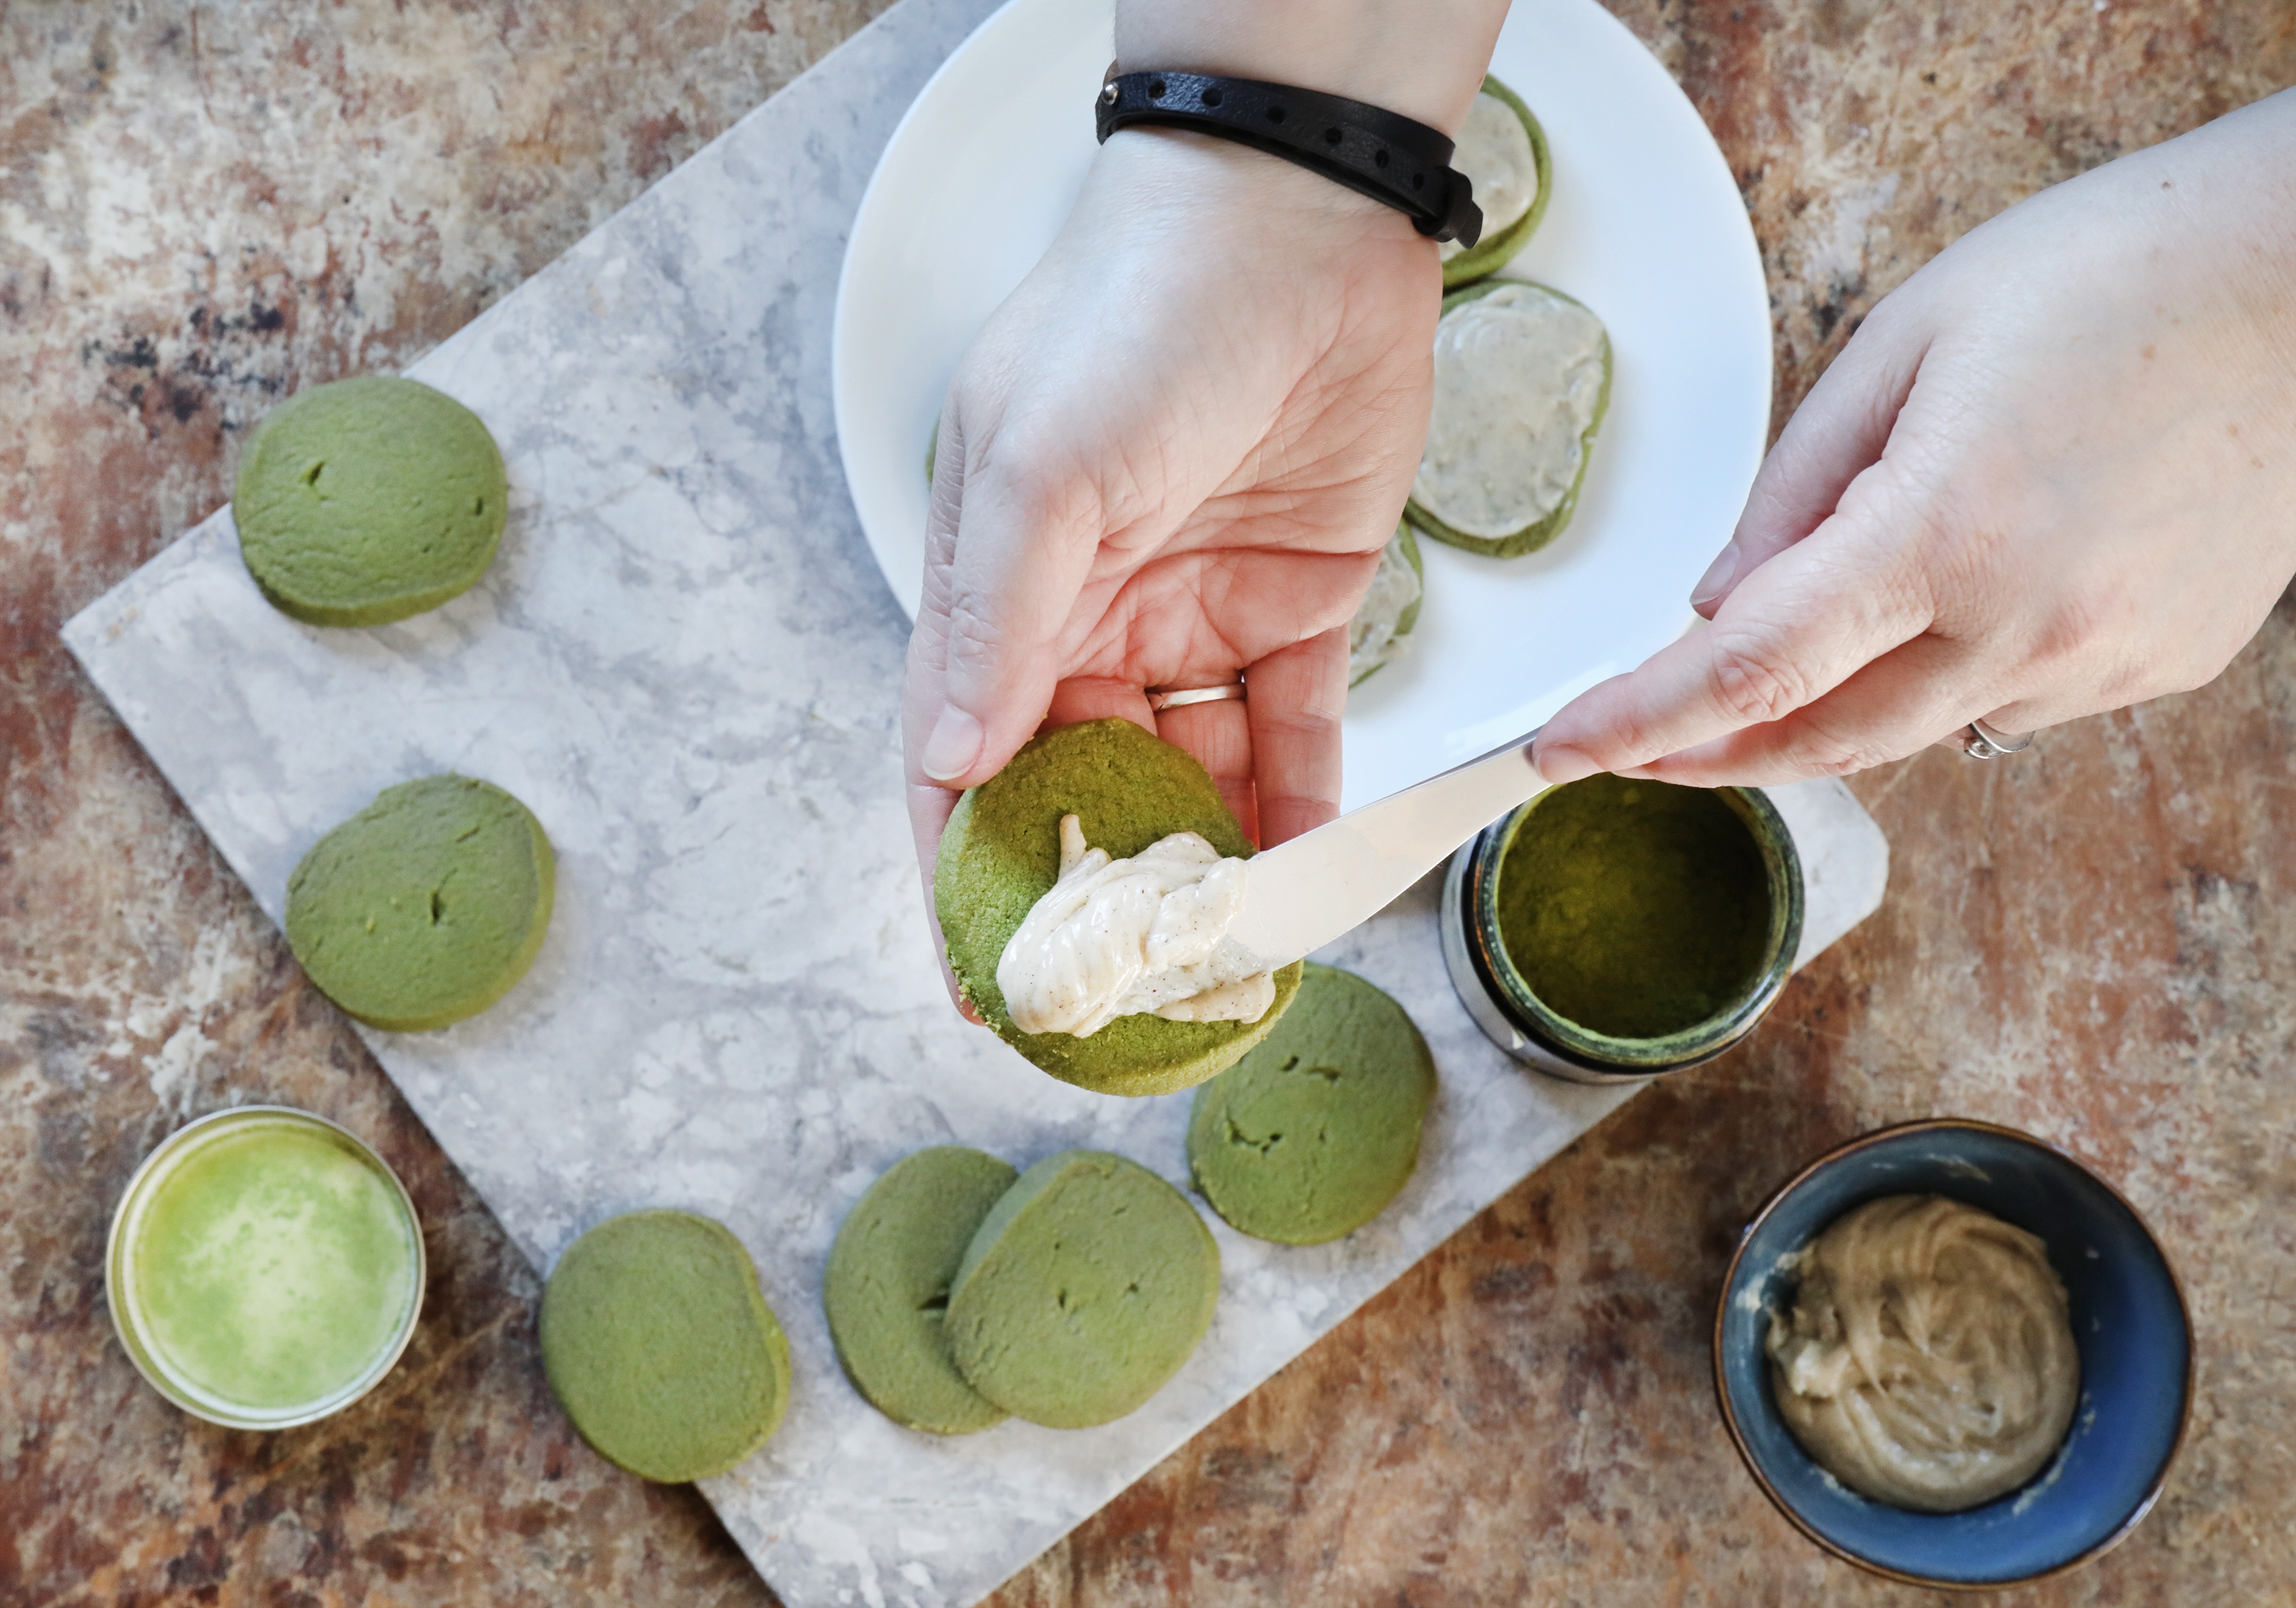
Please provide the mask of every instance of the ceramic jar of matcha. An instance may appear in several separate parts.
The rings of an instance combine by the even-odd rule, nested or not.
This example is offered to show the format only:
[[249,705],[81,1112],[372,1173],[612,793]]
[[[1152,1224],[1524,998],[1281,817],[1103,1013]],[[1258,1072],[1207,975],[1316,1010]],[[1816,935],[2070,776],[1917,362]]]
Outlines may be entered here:
[[1804,889],[1800,861],[1786,824],[1759,789],[1706,790],[1602,775],[1546,791],[1481,833],[1456,856],[1447,878],[1442,927],[1446,962],[1456,991],[1486,1035],[1514,1058],[1569,1080],[1595,1084],[1628,1083],[1706,1062],[1744,1038],[1775,1002],[1792,968],[1803,923]]

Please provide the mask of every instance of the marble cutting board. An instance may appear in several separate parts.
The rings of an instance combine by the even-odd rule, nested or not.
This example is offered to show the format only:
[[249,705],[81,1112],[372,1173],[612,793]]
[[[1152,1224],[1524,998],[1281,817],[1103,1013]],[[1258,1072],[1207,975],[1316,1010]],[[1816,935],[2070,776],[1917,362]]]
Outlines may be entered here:
[[[1443,1077],[1417,1177],[1383,1218],[1340,1244],[1299,1251],[1243,1240],[1213,1218],[1225,1267],[1221,1314],[1201,1350],[1146,1409],[1100,1431],[1060,1433],[1018,1423],[948,1441],[898,1430],[866,1407],[838,1373],[817,1300],[822,1263],[843,1212],[886,1164],[928,1143],[975,1144],[1021,1165],[1071,1144],[1113,1148],[1182,1183],[1186,1099],[1105,1100],[1054,1083],[950,1011],[931,956],[902,808],[894,704],[906,625],[866,551],[842,483],[829,413],[829,318],[845,233],[878,154],[906,103],[994,0],[906,0],[409,371],[473,406],[504,448],[514,507],[498,563],[480,588],[432,614],[378,630],[319,631],[269,610],[246,578],[224,509],[69,623],[66,642],[275,920],[291,867],[320,833],[396,781],[452,767],[502,783],[534,808],[560,852],[558,911],[535,971],[493,1012],[442,1033],[363,1035],[420,1115],[538,1268],[602,1217],[644,1205],[686,1206],[723,1218],[750,1247],[791,1341],[798,1382],[787,1423],[762,1454],[703,1489],[768,1582],[791,1606],[971,1604],[1108,1500],[1627,1096],[1545,1081],[1506,1061],[1473,1027],[1445,980],[1434,925],[1439,874],[1324,956],[1395,992],[1427,1031]],[[1825,782],[1775,792],[1808,860],[1808,959],[1879,904],[1887,845],[1845,788]]]

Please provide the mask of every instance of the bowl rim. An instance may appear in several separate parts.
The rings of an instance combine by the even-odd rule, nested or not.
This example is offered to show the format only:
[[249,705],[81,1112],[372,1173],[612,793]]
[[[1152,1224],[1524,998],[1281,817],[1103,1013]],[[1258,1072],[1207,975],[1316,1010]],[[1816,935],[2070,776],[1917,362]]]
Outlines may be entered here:
[[[1774,1191],[1744,1225],[1725,1270],[1712,1322],[1710,1347],[1716,1398],[1734,1447],[1761,1492],[1792,1527],[1827,1553],[1863,1571],[1904,1584],[1956,1592],[1994,1592],[2049,1581],[2086,1565],[2116,1547],[2146,1517],[2160,1498],[2187,1437],[2192,1421],[2196,1359],[2190,1306],[2177,1268],[2149,1224],[2115,1185],[2067,1149],[2021,1129],[1974,1118],[1931,1117],[1892,1124],[1851,1138],[1806,1164]],[[1923,1131],[1974,1132],[2013,1140],[2055,1156],[2101,1186],[2134,1220],[2167,1272],[2186,1341],[2182,1400],[2176,1435],[2141,1500],[2111,1532],[2072,1558],[2038,1572],[1999,1580],[1951,1580],[1908,1572],[1864,1557],[1833,1540],[1807,1521],[1775,1488],[1753,1455],[1733,1407],[1726,1376],[1722,1338],[1733,1285],[1745,1252],[1759,1230],[1786,1198],[1822,1169],[1882,1141]]]

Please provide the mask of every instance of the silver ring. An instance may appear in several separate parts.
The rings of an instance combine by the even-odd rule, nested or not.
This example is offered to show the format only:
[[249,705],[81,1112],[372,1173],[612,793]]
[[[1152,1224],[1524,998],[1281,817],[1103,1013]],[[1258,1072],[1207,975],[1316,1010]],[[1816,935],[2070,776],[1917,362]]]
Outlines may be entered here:
[[1145,692],[1152,711],[1158,712],[1194,704],[1232,700],[1241,701],[1246,699],[1245,683],[1239,679],[1233,682],[1216,685],[1187,688],[1146,688]]
[[2031,745],[2034,733],[2009,734],[1999,731],[1981,719],[1972,719],[1957,736],[1965,757],[1980,759],[2022,752]]

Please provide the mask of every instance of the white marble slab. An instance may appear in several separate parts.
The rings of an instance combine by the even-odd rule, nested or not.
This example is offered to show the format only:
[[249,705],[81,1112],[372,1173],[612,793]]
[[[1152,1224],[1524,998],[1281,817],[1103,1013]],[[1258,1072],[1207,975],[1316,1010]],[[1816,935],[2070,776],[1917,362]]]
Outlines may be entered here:
[[[314,630],[270,611],[244,576],[226,509],[71,621],[67,643],[275,919],[290,869],[319,834],[391,783],[450,767],[500,783],[532,806],[560,850],[558,913],[533,973],[490,1013],[443,1033],[365,1036],[381,1062],[537,1267],[603,1216],[646,1204],[686,1206],[724,1218],[750,1247],[792,1342],[798,1385],[785,1427],[766,1451],[705,1489],[761,1572],[791,1606],[973,1602],[1290,1359],[1624,1097],[1526,1075],[1478,1035],[1442,975],[1432,878],[1329,955],[1398,993],[1428,1031],[1444,1079],[1418,1176],[1394,1210],[1340,1245],[1287,1251],[1217,1230],[1226,1267],[1221,1317],[1202,1350],[1152,1405],[1112,1427],[1065,1434],[1016,1423],[950,1442],[896,1429],[864,1405],[838,1372],[816,1299],[823,1260],[842,1213],[882,1168],[919,1144],[968,1142],[1021,1164],[1076,1144],[1119,1149],[1181,1182],[1186,1100],[1104,1100],[1054,1083],[950,1011],[931,958],[900,798],[894,703],[906,628],[857,530],[832,436],[826,369],[832,297],[847,223],[901,108],[991,0],[906,0],[410,371],[474,407],[505,450],[515,509],[498,564],[475,592],[424,618],[377,630]],[[1847,792],[1827,783],[1780,795],[1812,858],[1811,954],[1878,902],[1886,849]]]

